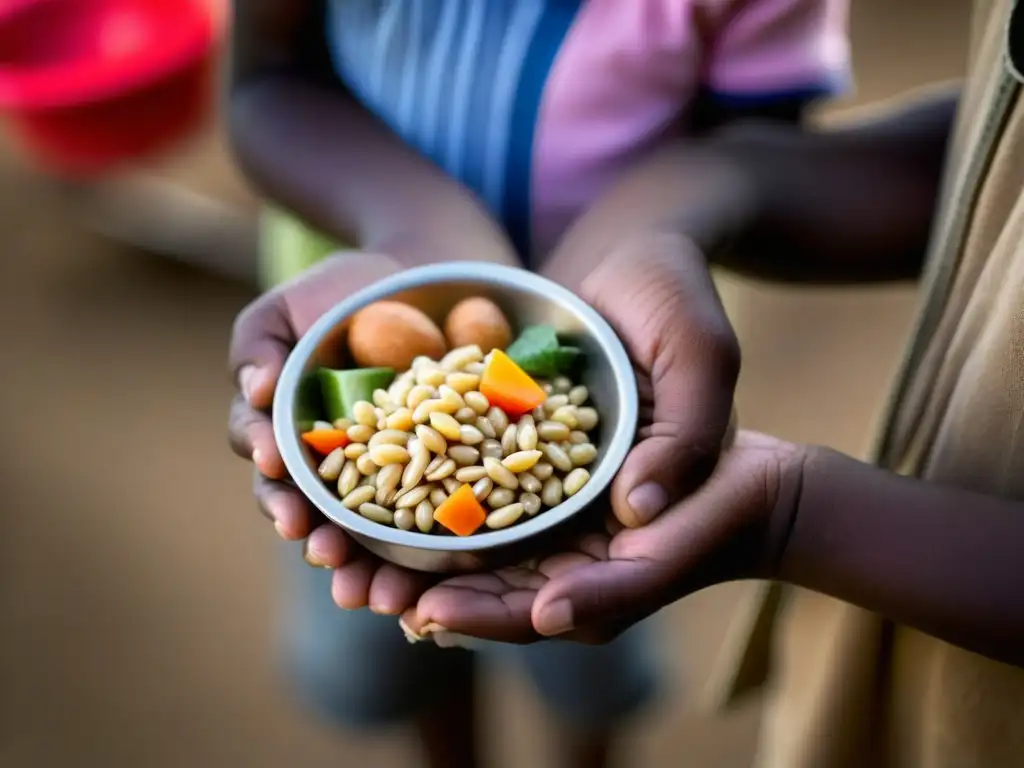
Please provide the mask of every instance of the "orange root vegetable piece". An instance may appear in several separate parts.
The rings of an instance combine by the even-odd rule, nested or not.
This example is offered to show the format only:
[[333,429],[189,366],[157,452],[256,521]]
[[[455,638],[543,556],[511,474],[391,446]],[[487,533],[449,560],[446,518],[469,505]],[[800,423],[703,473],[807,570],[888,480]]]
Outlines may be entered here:
[[486,519],[486,512],[476,498],[470,485],[464,484],[453,494],[446,499],[434,512],[434,520],[458,536],[464,537],[472,535],[483,525]]
[[350,442],[348,437],[346,431],[334,429],[322,429],[318,430],[313,430],[302,434],[301,439],[320,455],[326,456],[336,449],[346,447]]
[[494,350],[481,379],[480,390],[491,404],[500,407],[513,421],[546,401],[547,395],[538,383],[525,372],[501,350]]
[[410,305],[394,301],[381,301],[368,306],[352,317],[348,333],[348,346],[354,360],[360,368],[385,367],[399,372],[408,370],[416,357],[424,356],[437,361],[448,351],[443,332],[425,313]]
[[461,301],[452,308],[447,317],[444,330],[445,335],[451,348],[476,345],[486,352],[495,349],[505,350],[512,342],[512,329],[502,310],[493,302],[481,297],[473,297]]

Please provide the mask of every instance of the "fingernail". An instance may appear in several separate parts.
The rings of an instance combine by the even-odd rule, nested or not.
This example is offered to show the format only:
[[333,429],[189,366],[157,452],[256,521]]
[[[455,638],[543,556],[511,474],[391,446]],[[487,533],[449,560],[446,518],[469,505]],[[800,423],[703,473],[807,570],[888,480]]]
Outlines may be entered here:
[[279,536],[285,539],[290,539],[285,528],[280,522],[276,521],[274,523],[274,527]]
[[408,643],[413,644],[421,642],[425,639],[421,634],[414,631],[407,622],[404,617],[399,617],[399,625],[403,632]]
[[451,632],[447,630],[433,632],[431,636],[438,647],[447,649],[454,648],[459,648],[474,651],[483,650],[482,640],[458,633]]
[[373,600],[371,599],[368,605],[369,610],[376,615],[387,616],[395,616],[400,614],[401,610],[397,609],[393,606],[379,600]]
[[303,557],[306,563],[312,567],[317,568],[330,570],[330,567],[321,561],[317,555],[310,550],[308,547],[304,548]]
[[538,631],[549,636],[559,635],[571,631],[574,627],[574,620],[572,603],[567,599],[563,598],[555,601],[543,609],[538,617],[537,626]]
[[627,498],[627,503],[640,524],[646,524],[652,520],[668,506],[669,500],[667,493],[661,486],[655,483],[645,483],[632,491]]
[[247,401],[251,404],[252,400],[253,389],[255,382],[255,375],[258,369],[253,365],[247,365],[241,369],[238,376],[239,384],[243,395]]

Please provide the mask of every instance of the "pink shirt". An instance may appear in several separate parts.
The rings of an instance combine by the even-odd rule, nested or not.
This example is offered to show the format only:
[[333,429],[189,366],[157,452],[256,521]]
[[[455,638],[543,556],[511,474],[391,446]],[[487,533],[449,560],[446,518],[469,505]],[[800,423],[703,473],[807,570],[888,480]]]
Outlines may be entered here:
[[507,228],[526,258],[550,250],[573,220],[638,156],[685,131],[692,104],[699,93],[728,102],[756,105],[794,97],[812,98],[834,93],[848,83],[847,0],[332,0],[330,37],[337,71],[357,96],[406,140],[476,192]]

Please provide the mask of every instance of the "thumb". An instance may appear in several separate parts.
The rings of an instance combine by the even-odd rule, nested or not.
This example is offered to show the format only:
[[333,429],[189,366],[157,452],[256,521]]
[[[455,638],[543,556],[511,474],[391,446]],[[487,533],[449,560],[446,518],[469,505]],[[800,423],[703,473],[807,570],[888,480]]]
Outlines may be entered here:
[[[644,619],[675,599],[708,586],[739,578],[765,578],[765,564],[777,562],[781,538],[789,527],[800,486],[798,469],[803,461],[800,450],[767,436],[740,432],[735,438],[735,446],[724,455],[706,484],[645,527],[619,532],[608,544],[607,558],[550,574],[550,580],[538,591],[530,615],[535,630],[546,637],[608,626]],[[766,497],[765,487],[775,489],[773,495]]]
[[612,253],[583,285],[588,298],[615,327],[641,372],[650,382],[650,423],[642,426],[638,443],[621,468],[612,490],[612,504],[619,521],[627,527],[643,526],[706,478],[715,465],[729,423],[734,389],[739,371],[739,352],[736,338],[718,296],[703,254],[687,238],[671,235],[652,236]]
[[263,295],[244,309],[235,322],[229,353],[230,365],[238,386],[251,406],[258,409],[267,408],[271,404],[278,379],[291,350],[299,338],[329,309],[355,292],[399,270],[401,266],[388,256],[359,252],[341,252],[326,259],[289,282]]
[[[633,528],[646,525],[670,506],[683,498],[710,475],[722,452],[732,444],[737,428],[736,408],[732,406],[730,415],[723,430],[718,416],[701,423],[676,423],[656,422],[641,431],[641,440],[630,453],[613,486],[612,501],[616,518],[627,527]],[[702,442],[702,435],[707,435],[706,442]],[[714,437],[722,433],[720,440]]]
[[551,580],[539,591],[532,606],[531,619],[535,631],[545,637],[561,636],[580,628],[610,626],[625,618],[637,620],[659,609],[657,597],[666,594],[672,578],[671,570],[654,561],[638,559],[599,561],[577,567]]

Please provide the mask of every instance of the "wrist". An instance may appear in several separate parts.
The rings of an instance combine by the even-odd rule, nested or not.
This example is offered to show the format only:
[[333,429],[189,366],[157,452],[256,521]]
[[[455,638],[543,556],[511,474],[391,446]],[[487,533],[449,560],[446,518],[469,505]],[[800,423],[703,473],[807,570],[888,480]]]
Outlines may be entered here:
[[488,262],[508,266],[521,267],[522,263],[511,247],[502,242],[499,237],[467,237],[459,244],[429,231],[408,229],[395,233],[363,249],[375,253],[386,253],[407,268],[411,268],[452,261],[471,261]]
[[480,261],[518,267],[523,265],[502,228],[467,193],[442,196],[429,204],[401,216],[399,225],[371,235],[364,249],[390,255],[407,267],[413,267],[448,261]]
[[669,216],[664,218],[661,228],[687,235],[705,255],[709,262],[715,261],[738,240],[742,239],[759,218],[763,197],[761,187],[752,167],[725,137],[712,136],[696,147],[681,144],[669,152],[663,169],[651,169],[651,176],[660,173],[672,173],[677,180],[677,198]]
[[759,193],[753,177],[732,152],[728,142],[711,139],[701,142],[681,141],[649,155],[628,171],[575,222],[544,267],[545,273],[560,282],[572,283],[572,276],[585,275],[611,252],[645,238],[679,237],[688,240],[707,262],[715,260],[719,253],[747,231],[757,217]]
[[813,515],[813,511],[806,509],[806,490],[820,464],[831,451],[820,447],[785,442],[774,448],[772,457],[768,464],[765,486],[766,514],[762,547],[756,577],[768,580],[785,580],[793,559],[794,551],[793,542],[798,520]]

